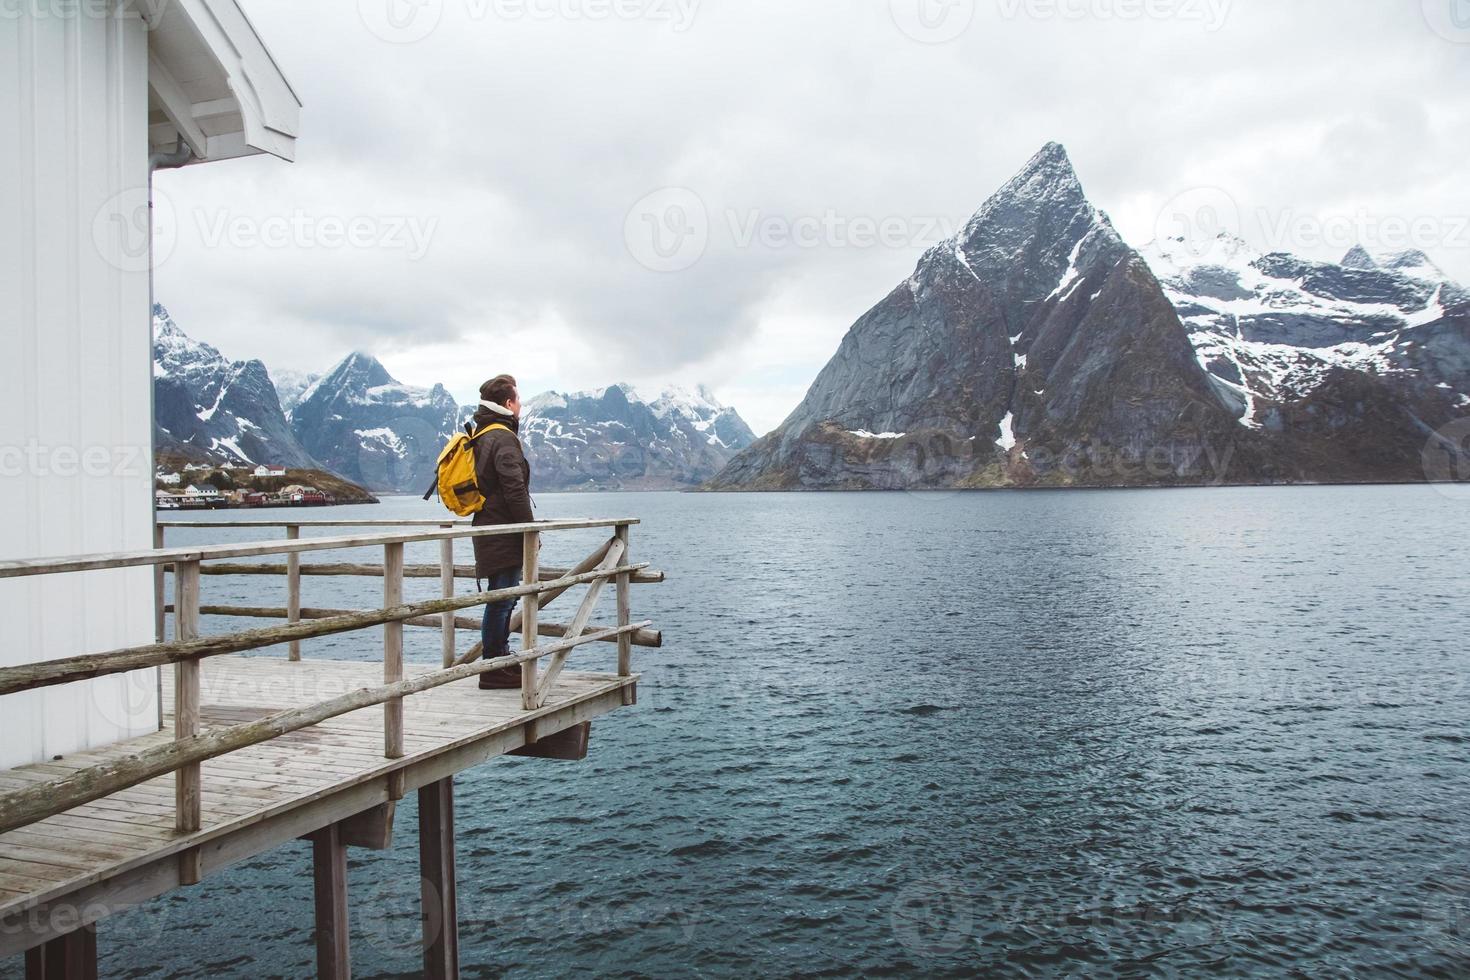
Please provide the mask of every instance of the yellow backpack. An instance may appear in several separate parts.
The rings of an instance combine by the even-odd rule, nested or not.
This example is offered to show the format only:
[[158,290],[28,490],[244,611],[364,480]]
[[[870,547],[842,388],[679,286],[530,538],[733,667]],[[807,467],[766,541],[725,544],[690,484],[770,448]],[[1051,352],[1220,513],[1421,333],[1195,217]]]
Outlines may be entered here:
[[457,433],[447,444],[438,459],[436,482],[423,497],[427,501],[437,492],[441,500],[448,509],[460,517],[469,517],[481,511],[488,502],[478,485],[473,445],[480,437],[493,430],[511,431],[508,427],[497,423],[485,427],[471,435],[466,432]]

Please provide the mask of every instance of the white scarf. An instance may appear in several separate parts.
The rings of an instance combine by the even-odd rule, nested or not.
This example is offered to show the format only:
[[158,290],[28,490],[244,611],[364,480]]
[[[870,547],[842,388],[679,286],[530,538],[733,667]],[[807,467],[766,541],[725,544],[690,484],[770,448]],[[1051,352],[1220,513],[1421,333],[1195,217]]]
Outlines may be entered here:
[[513,417],[514,413],[507,408],[497,403],[482,400],[480,403],[481,406],[503,416]]

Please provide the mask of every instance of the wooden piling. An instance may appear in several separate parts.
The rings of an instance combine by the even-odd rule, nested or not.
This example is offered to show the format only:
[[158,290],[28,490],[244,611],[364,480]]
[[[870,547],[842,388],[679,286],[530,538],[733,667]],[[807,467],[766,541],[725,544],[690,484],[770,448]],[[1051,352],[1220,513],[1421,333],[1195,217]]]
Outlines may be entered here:
[[313,872],[315,897],[315,933],[317,954],[318,976],[324,980],[350,980],[351,974],[348,901],[347,894],[347,848],[341,837],[340,825],[334,823],[313,834]]
[[25,956],[26,980],[97,980],[97,946],[95,925],[87,925],[65,935],[28,950]]
[[459,976],[459,965],[453,776],[423,787],[419,791],[419,817],[422,914],[425,976],[434,980],[451,980]]

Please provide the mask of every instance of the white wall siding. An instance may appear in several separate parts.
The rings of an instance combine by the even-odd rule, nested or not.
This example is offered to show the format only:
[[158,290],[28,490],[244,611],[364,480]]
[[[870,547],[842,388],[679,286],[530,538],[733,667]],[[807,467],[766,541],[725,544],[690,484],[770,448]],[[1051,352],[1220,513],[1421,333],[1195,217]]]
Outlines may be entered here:
[[[147,264],[147,36],[141,19],[94,16],[80,3],[61,16],[0,18],[0,297],[0,558],[19,558],[144,549],[152,542],[151,329]],[[153,633],[151,572],[141,569],[0,582],[0,664],[9,665],[148,643]],[[157,727],[156,672],[150,671],[0,698],[0,767],[9,767],[151,731]]]

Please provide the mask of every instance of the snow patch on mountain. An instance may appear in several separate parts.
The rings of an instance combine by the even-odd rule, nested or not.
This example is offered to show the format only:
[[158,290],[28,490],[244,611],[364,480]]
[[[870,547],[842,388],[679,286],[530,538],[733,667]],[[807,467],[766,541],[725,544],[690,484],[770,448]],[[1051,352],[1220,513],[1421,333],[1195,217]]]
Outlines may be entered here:
[[547,489],[664,489],[695,485],[715,473],[737,452],[754,441],[754,435],[735,410],[722,404],[707,386],[666,388],[655,399],[647,399],[628,383],[573,393],[545,392],[526,401],[521,427],[522,439],[532,465],[534,485]]
[[423,388],[398,382],[373,355],[355,351],[307,388],[293,410],[290,423],[303,444],[333,470],[362,485],[385,491],[420,491],[431,483],[439,451],[459,426],[460,406],[442,385]]
[[1260,429],[1267,405],[1303,400],[1323,384],[1337,368],[1383,378],[1414,379],[1422,371],[1418,362],[1406,355],[1413,345],[1414,331],[1443,321],[1449,313],[1446,302],[1463,301],[1466,294],[1419,251],[1375,257],[1359,246],[1349,251],[1340,264],[1313,262],[1285,253],[1260,254],[1239,237],[1226,234],[1201,242],[1174,238],[1157,241],[1140,250],[1178,311],[1201,363],[1219,389],[1233,394],[1243,426]]
[[189,337],[161,303],[153,307],[153,333],[155,443],[160,450],[217,462],[242,462],[309,468],[318,465],[290,431],[268,371],[260,361],[229,361],[215,347]]

